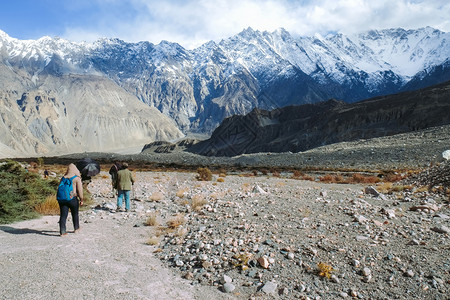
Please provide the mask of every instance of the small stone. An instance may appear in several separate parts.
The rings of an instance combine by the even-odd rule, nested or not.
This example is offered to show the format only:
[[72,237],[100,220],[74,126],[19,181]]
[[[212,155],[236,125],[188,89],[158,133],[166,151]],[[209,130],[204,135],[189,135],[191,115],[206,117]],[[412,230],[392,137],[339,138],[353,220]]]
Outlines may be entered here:
[[418,240],[414,239],[412,240],[411,241],[406,244],[408,245],[420,245],[420,242]]
[[232,278],[227,275],[224,274],[222,277],[221,282],[223,284],[227,283],[231,283],[232,282]]
[[270,282],[268,282],[263,286],[261,290],[265,293],[268,294],[274,294],[276,292],[278,284],[270,280]]
[[358,235],[354,238],[358,241],[361,241],[366,240],[370,237],[367,236]]
[[412,270],[408,270],[405,272],[405,276],[408,277],[413,277],[414,276],[414,272]]
[[439,233],[446,234],[450,234],[450,228],[447,227],[443,225],[442,226],[436,227],[431,228],[431,230],[436,232]]
[[352,265],[358,268],[360,265],[360,261],[355,259],[352,261]]
[[367,276],[371,275],[371,270],[369,268],[365,267],[364,269],[363,267],[362,274],[362,275],[367,277]]
[[234,291],[235,290],[235,286],[231,283],[226,283],[223,285],[223,289],[225,293],[230,293]]
[[262,268],[267,269],[269,266],[269,262],[267,258],[265,257],[259,257],[261,258],[257,258],[259,259],[257,260],[259,264]]
[[359,223],[359,224],[363,224],[367,222],[368,220],[367,218],[361,215],[355,217],[355,221]]
[[287,256],[288,259],[293,260],[295,257],[294,253],[290,252],[289,252]]
[[181,260],[176,260],[175,263],[177,267],[181,267],[184,266],[184,262]]
[[348,297],[348,293],[344,292],[340,292],[340,294],[339,295],[343,298],[347,298]]
[[187,272],[184,276],[184,278],[188,280],[192,280],[194,278],[194,274],[191,272]]
[[370,186],[368,187],[366,187],[364,191],[366,195],[367,194],[370,194],[376,197],[378,197],[380,194],[374,187]]
[[331,275],[330,279],[331,279],[332,282],[336,283],[340,283],[339,278],[335,275]]

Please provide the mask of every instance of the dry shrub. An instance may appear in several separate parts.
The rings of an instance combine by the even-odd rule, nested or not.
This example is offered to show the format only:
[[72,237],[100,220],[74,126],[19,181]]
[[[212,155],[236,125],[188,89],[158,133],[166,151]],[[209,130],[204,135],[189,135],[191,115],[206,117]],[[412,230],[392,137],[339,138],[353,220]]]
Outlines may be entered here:
[[376,183],[380,181],[380,180],[378,177],[374,176],[366,176],[362,174],[356,173],[354,173],[351,178],[350,181],[350,182],[363,183]]
[[297,179],[301,178],[302,177],[306,175],[302,172],[298,170],[294,170],[293,173],[292,178]]
[[338,174],[336,175],[329,174],[319,177],[319,181],[330,183],[341,183],[345,182],[344,178],[342,175]]
[[155,226],[159,225],[158,218],[158,213],[156,212],[152,212],[148,217],[145,222],[144,224],[147,226]]
[[184,214],[180,213],[178,213],[178,214],[169,220],[168,219],[167,224],[169,228],[174,229],[184,224],[186,221],[184,217]]
[[393,192],[401,192],[405,191],[412,190],[412,186],[408,185],[404,186],[406,185],[395,185],[397,186],[393,186],[392,189]]
[[302,175],[302,180],[311,181],[315,181],[315,178],[309,175],[304,175],[303,177]]
[[204,196],[200,194],[197,194],[193,196],[191,202],[192,209],[197,211],[201,209],[206,203],[207,205],[207,201]]
[[382,193],[385,194],[390,193],[392,191],[393,183],[391,182],[384,182],[378,185],[377,186],[377,190]]
[[102,177],[100,178],[104,179],[108,179],[110,177],[108,175],[104,174],[100,176]]
[[60,212],[58,201],[56,199],[56,195],[50,195],[48,196],[47,196],[44,202],[39,204],[35,207],[35,210],[39,213],[43,215],[58,215]]
[[148,245],[155,246],[159,244],[160,242],[160,238],[157,236],[153,236],[147,240],[146,243]]
[[225,181],[224,178],[220,177],[217,179],[217,182],[224,182]]
[[397,182],[403,179],[403,176],[401,174],[395,173],[390,173],[385,176],[384,180],[388,182]]
[[268,175],[268,172],[270,172],[266,169],[262,169],[260,170],[263,175]]
[[164,195],[160,192],[154,192],[149,198],[150,201],[155,201],[153,202],[161,201],[164,197]]
[[177,197],[182,198],[186,195],[184,194],[188,191],[185,189],[181,189],[177,191],[176,194]]
[[421,187],[420,187],[416,189],[416,193],[421,193],[426,192],[428,191],[428,187],[427,186],[423,186]]
[[228,175],[225,173],[219,173],[219,177],[222,178],[226,177]]
[[321,262],[318,265],[318,272],[319,276],[328,278],[329,279],[331,278],[331,274],[333,271],[333,270],[332,266]]
[[197,171],[198,175],[196,176],[197,180],[202,181],[211,181],[212,179],[212,173],[209,168],[205,167],[206,168],[198,168]]

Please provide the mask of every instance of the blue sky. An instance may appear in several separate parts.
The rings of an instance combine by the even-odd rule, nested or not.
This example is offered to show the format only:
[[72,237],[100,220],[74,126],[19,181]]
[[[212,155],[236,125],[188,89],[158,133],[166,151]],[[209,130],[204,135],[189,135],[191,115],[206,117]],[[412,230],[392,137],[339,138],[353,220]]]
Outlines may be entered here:
[[0,29],[12,37],[20,39],[37,39],[43,36],[57,36],[76,42],[84,41],[92,42],[102,37],[117,38],[130,42],[149,41],[156,44],[163,40],[176,42],[187,48],[191,49],[211,40],[218,41],[238,33],[248,27],[262,31],[266,30],[271,31],[281,27],[296,35],[313,35],[317,33],[324,35],[330,32],[339,32],[350,34],[373,29],[381,29],[397,27],[411,29],[430,26],[450,33],[450,1],[446,0],[208,0],[48,0],[0,0]]

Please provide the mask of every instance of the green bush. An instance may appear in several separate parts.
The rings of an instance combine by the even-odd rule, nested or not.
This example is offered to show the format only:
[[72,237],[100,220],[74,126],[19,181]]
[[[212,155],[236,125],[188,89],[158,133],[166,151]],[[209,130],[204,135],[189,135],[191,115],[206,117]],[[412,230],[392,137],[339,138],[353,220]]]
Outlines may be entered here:
[[34,210],[37,205],[44,202],[49,195],[55,194],[59,181],[58,179],[45,180],[39,175],[33,172],[29,172],[18,163],[14,161],[7,161],[0,164],[0,224],[12,223],[12,222],[34,218],[40,215]]

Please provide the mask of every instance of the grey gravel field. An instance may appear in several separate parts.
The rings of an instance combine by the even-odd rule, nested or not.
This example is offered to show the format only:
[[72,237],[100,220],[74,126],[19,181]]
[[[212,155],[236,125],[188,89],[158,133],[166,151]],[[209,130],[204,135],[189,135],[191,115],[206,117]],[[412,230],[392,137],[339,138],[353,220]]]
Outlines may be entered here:
[[[156,162],[163,164],[247,166],[248,170],[236,173],[214,174],[211,181],[197,181],[195,171],[172,171],[136,172],[131,212],[116,211],[115,201],[106,169],[96,176],[88,187],[95,203],[81,212],[81,232],[63,237],[58,236],[58,215],[0,226],[0,299],[320,299],[450,299],[450,205],[445,190],[449,188],[447,180],[436,182],[434,178],[448,178],[448,163],[443,161],[442,152],[450,148],[449,127],[441,127],[407,135],[332,145],[297,154],[254,154],[231,158],[201,158],[191,154],[143,154],[132,156],[109,154],[97,155],[104,158]],[[382,184],[340,184],[298,179],[288,172],[280,174],[251,172],[252,167],[304,167],[364,170],[398,170],[397,174],[406,175],[405,169],[426,170],[398,186],[411,185],[406,189],[388,189]],[[427,169],[432,164],[440,169]],[[437,183],[433,188],[426,185]]]

